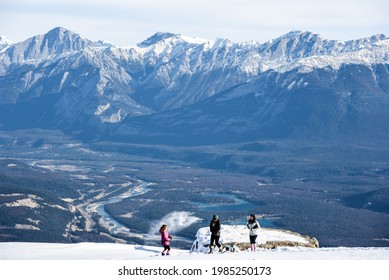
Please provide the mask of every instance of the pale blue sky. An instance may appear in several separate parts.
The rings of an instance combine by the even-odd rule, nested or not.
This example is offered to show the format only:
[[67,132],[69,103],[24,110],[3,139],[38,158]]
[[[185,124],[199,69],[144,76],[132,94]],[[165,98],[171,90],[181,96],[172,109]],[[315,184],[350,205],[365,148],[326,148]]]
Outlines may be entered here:
[[43,34],[54,27],[61,26],[76,32],[85,37],[95,41],[101,39],[107,40],[119,46],[133,45],[160,31],[178,33],[189,36],[211,39],[219,37],[226,38],[236,42],[251,40],[264,42],[284,34],[292,30],[309,31],[320,34],[326,38],[346,40],[370,36],[379,33],[389,34],[389,0],[228,0],[163,0],[159,1],[139,0],[57,0],[0,0],[0,34],[14,41],[20,41],[37,34]]

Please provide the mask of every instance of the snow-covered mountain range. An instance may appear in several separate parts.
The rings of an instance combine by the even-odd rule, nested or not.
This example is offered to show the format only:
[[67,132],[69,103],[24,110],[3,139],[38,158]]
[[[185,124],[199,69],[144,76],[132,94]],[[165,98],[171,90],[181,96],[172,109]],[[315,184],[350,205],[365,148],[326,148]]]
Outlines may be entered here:
[[[155,124],[155,119],[169,119],[145,134],[155,134],[155,130],[177,129],[169,126],[176,121],[171,120],[172,114],[196,123],[210,121],[204,116],[215,114],[211,111],[218,107],[223,114],[218,116],[225,120],[236,117],[236,113],[252,109],[256,117],[243,120],[247,122],[260,122],[264,119],[272,121],[266,125],[275,126],[281,113],[291,109],[288,105],[296,101],[283,96],[288,92],[322,89],[336,93],[335,103],[324,107],[337,107],[335,111],[341,111],[341,119],[347,119],[345,108],[352,106],[347,99],[362,88],[356,83],[360,83],[365,94],[378,93],[377,104],[388,104],[389,82],[388,68],[389,60],[389,39],[381,34],[366,38],[348,41],[327,40],[316,34],[308,32],[293,31],[266,43],[254,42],[234,43],[227,39],[206,40],[169,33],[157,33],[136,46],[128,47],[117,47],[104,41],[94,42],[63,28],[56,28],[43,35],[38,35],[22,42],[14,43],[0,37],[0,103],[1,107],[0,122],[9,128],[32,127],[55,128],[73,131],[81,127],[92,127],[94,131],[113,123],[123,126],[110,130],[120,137],[133,137],[134,130],[127,127],[137,127],[145,122]],[[217,122],[218,129],[231,131],[230,124]],[[242,104],[241,98],[253,93],[257,101],[247,100]],[[226,100],[233,100],[235,110],[225,104]],[[293,131],[300,130],[308,124],[299,124]],[[311,119],[316,117],[303,115],[300,119]],[[230,111],[234,116],[225,114]]]

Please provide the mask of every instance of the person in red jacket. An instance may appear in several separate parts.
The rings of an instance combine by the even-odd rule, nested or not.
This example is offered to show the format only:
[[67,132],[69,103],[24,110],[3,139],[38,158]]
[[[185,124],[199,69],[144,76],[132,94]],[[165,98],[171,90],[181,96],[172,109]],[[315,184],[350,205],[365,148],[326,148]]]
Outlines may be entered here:
[[163,252],[162,250],[162,255],[169,255],[170,253],[171,248],[170,247],[170,241],[172,238],[172,237],[167,231],[167,225],[163,224],[159,231],[161,235],[161,241],[162,245],[164,248]]

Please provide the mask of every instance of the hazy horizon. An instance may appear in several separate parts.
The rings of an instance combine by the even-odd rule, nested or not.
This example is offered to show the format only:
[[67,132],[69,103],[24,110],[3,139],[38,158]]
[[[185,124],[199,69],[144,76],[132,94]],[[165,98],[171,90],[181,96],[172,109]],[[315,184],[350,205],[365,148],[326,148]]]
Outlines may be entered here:
[[282,0],[274,2],[247,0],[237,2],[216,0],[212,1],[199,0],[195,1],[180,1],[174,0],[162,1],[132,1],[116,0],[108,2],[100,0],[60,1],[37,0],[33,2],[24,0],[5,1],[0,0],[2,8],[0,12],[0,34],[15,42],[21,41],[38,34],[43,34],[52,29],[60,26],[73,31],[93,41],[106,40],[117,46],[130,46],[140,42],[158,32],[170,32],[210,40],[218,38],[225,38],[235,42],[254,40],[260,42],[265,42],[294,30],[307,31],[318,34],[328,39],[341,40],[348,40],[366,37],[382,33],[386,35],[389,28],[389,2],[381,0],[361,1],[309,1],[305,0],[291,1]]

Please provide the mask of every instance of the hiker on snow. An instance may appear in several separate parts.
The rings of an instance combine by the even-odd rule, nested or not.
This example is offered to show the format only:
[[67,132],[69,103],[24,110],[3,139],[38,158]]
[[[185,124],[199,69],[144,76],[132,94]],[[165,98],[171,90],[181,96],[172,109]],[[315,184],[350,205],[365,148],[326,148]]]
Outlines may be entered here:
[[219,248],[219,251],[221,251],[221,245],[219,242],[220,236],[221,224],[219,219],[217,215],[214,215],[213,218],[210,223],[211,238],[210,243],[210,249],[209,253],[211,253],[213,252],[214,244]]
[[249,217],[248,223],[247,224],[247,228],[250,230],[249,235],[251,247],[251,251],[256,251],[256,240],[258,235],[258,231],[260,227],[260,226],[256,218],[255,214],[251,214]]
[[169,255],[170,253],[170,241],[172,238],[172,237],[167,231],[167,225],[163,224],[159,231],[161,235],[161,242],[164,249],[162,252],[162,256],[166,255],[164,254]]

